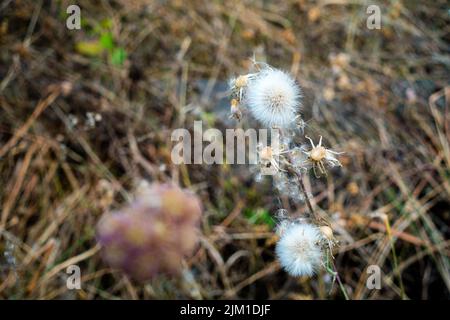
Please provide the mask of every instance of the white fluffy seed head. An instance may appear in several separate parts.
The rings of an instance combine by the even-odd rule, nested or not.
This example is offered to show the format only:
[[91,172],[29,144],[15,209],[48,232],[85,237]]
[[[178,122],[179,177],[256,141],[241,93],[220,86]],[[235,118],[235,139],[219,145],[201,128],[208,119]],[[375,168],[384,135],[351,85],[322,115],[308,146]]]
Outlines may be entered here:
[[276,69],[268,68],[261,71],[255,79],[248,83],[246,99],[246,103],[253,116],[264,125],[271,127],[275,126],[283,128],[291,127],[295,125],[295,120],[300,107],[301,91],[295,80],[291,76],[284,72]]
[[302,223],[293,223],[288,227],[286,228],[276,246],[276,253],[281,265],[287,272],[293,276],[312,276],[319,267],[320,267],[322,259],[322,254],[320,242],[322,238],[321,232],[317,227],[310,224]]

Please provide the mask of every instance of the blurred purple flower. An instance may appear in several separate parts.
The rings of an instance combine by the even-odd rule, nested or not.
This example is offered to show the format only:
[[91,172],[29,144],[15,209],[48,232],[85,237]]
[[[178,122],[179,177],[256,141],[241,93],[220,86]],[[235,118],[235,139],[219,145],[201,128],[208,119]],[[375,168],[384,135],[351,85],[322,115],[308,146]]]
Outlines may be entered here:
[[159,274],[177,274],[181,268],[182,259],[192,253],[197,243],[199,232],[198,226],[202,210],[198,198],[187,190],[183,190],[177,187],[163,184],[153,184],[143,190],[130,205],[120,210],[105,214],[97,225],[97,238],[102,247],[102,255],[105,261],[115,268],[120,269],[137,280],[147,280]]

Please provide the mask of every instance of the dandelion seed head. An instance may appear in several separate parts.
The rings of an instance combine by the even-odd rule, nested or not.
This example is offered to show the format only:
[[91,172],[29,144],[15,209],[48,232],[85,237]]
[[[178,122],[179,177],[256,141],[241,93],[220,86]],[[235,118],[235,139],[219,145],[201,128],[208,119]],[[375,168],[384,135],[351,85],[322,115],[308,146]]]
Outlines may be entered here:
[[320,242],[322,235],[320,231],[316,226],[306,223],[291,223],[288,227],[284,227],[281,237],[276,246],[276,253],[281,265],[287,272],[293,276],[312,276],[319,267],[320,267],[322,259],[322,252]]
[[295,124],[300,106],[301,92],[300,88],[292,77],[286,73],[277,69],[267,68],[259,73],[257,77],[247,85],[246,103],[250,111],[255,118],[263,124],[270,127],[274,127],[288,128],[294,126]]

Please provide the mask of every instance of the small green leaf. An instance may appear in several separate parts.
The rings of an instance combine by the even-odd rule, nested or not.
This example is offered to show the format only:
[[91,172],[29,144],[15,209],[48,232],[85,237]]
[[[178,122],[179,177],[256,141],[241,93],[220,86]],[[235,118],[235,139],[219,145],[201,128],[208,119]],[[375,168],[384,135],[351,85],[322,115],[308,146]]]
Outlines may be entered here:
[[88,56],[98,56],[102,53],[104,49],[102,45],[97,41],[82,41],[77,43],[76,42],[75,49],[76,51],[81,54]]
[[120,66],[122,66],[126,59],[126,52],[124,48],[115,48],[112,53],[111,57],[111,61],[113,65]]
[[271,216],[268,210],[267,210],[263,208],[261,208],[254,210],[250,209],[244,210],[244,214],[248,219],[251,224],[265,224],[272,228],[275,226],[275,222]]
[[106,18],[107,19],[103,19],[100,23],[100,25],[103,29],[107,30],[111,30],[113,25],[113,23],[112,19]]
[[109,33],[103,33],[100,38],[100,42],[102,47],[107,50],[113,50],[114,48],[114,42],[112,34],[108,32]]
[[202,120],[208,124],[209,126],[213,126],[216,120],[216,114],[211,112],[202,112],[201,116]]

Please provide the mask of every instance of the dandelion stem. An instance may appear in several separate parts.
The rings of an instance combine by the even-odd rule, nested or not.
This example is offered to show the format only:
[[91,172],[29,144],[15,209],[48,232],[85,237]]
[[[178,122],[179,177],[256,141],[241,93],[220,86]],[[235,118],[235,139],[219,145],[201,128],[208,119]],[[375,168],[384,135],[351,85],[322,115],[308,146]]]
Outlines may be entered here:
[[350,299],[344,286],[343,283],[340,278],[339,274],[332,258],[330,261],[333,267],[336,277],[336,279],[343,294],[346,300],[350,300]]
[[303,179],[303,175],[291,167],[290,170],[293,174],[295,174],[299,183],[299,188],[303,195],[308,208],[309,214],[314,220],[318,222],[322,220],[316,213],[313,208],[310,198],[306,190],[306,188]]
[[304,183],[302,174],[296,172],[297,177],[299,182],[300,189],[303,194],[305,198],[305,201],[307,205],[309,211],[311,216],[312,215],[315,219],[316,218],[316,214],[315,213],[308,194],[307,195],[306,189]]
[[[297,171],[296,169],[291,166],[288,166],[288,170],[296,176],[299,183],[299,188],[303,195],[308,208],[309,214],[314,220],[319,221],[320,221],[319,217],[317,215],[314,210],[305,186],[302,173]],[[288,154],[289,159],[290,163],[294,163],[292,159],[292,155]]]

